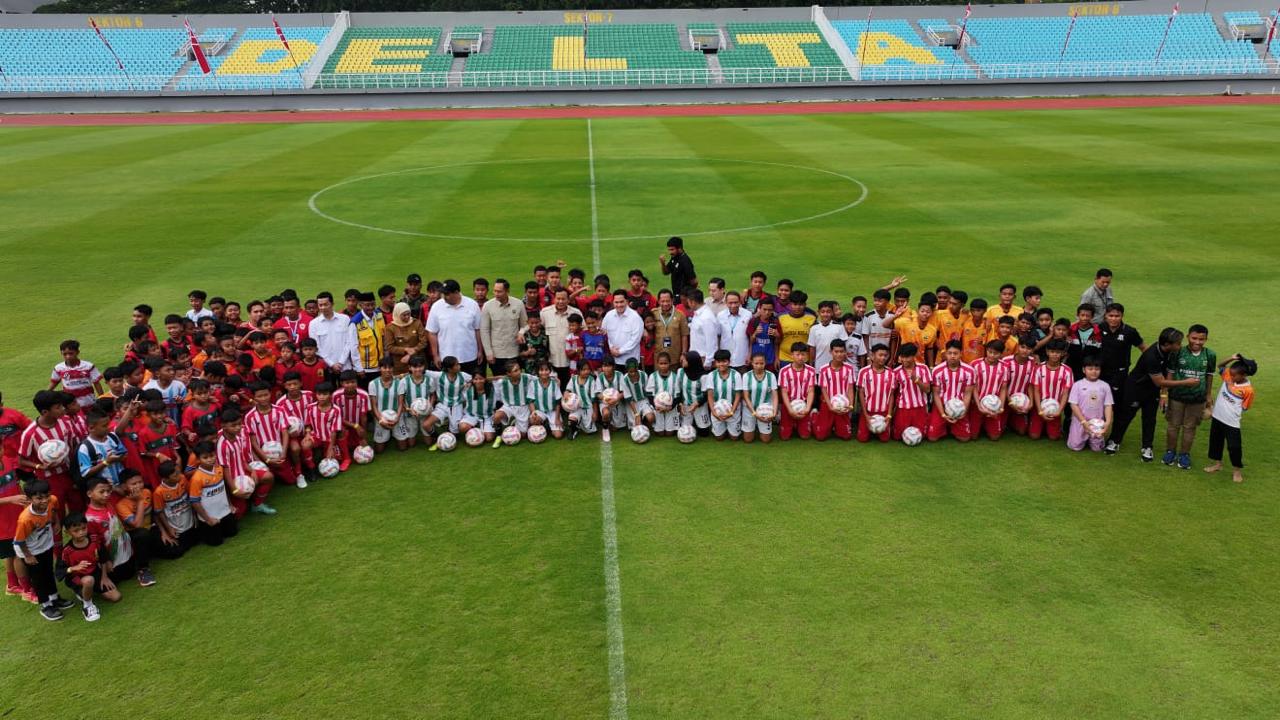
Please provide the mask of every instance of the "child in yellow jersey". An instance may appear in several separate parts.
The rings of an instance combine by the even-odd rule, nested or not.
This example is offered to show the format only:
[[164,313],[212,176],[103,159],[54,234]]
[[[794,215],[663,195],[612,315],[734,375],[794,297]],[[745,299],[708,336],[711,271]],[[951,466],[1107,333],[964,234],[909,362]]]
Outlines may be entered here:
[[960,338],[962,345],[962,362],[970,364],[983,358],[985,354],[985,346],[990,325],[985,318],[988,307],[987,300],[980,298],[974,298],[970,304],[969,311],[961,325]]
[[789,363],[792,359],[790,348],[797,343],[803,343],[807,346],[810,328],[816,323],[816,318],[812,315],[806,313],[807,296],[805,292],[797,290],[790,293],[788,312],[779,316],[777,320],[781,336],[778,345],[780,362]]
[[946,306],[942,304],[942,294],[938,294],[938,306],[931,318],[931,322],[937,329],[938,333],[935,343],[936,352],[940,355],[944,352],[946,344],[953,340],[961,340],[961,331],[967,316],[965,312],[965,305],[968,301],[968,294],[962,290],[957,290],[948,293]]
[[914,316],[904,316],[896,318],[894,322],[894,331],[898,341],[898,348],[910,343],[917,348],[916,361],[928,367],[932,367],[936,351],[935,345],[939,329],[931,321],[936,305],[936,295],[927,291],[921,297]]

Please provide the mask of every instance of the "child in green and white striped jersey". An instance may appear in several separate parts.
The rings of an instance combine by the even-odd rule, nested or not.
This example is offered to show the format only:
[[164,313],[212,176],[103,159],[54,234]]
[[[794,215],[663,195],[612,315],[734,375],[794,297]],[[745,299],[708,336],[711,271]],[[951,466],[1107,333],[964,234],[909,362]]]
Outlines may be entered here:
[[[598,387],[602,397],[599,407],[602,424],[617,429],[627,428],[630,416],[634,414],[629,383],[624,382],[624,375],[616,372],[615,366],[610,362],[604,362],[597,376]],[[616,403],[611,405],[603,400],[604,394],[610,389],[618,391],[618,399]]]
[[505,371],[505,376],[494,381],[494,389],[501,404],[494,414],[494,428],[503,427],[513,423],[522,435],[527,432],[533,407],[533,398],[536,382],[534,377],[524,373],[518,361],[510,361]]
[[679,391],[680,424],[694,426],[703,431],[710,427],[711,422],[705,394],[702,389],[702,378],[705,372],[703,359],[697,351],[690,351],[685,354],[682,368],[677,371],[676,383]]
[[570,439],[575,439],[578,431],[589,433],[596,433],[598,416],[596,402],[601,388],[595,375],[589,364],[581,362],[576,369],[576,374],[568,380],[564,393],[574,393],[578,402],[578,407],[567,413],[567,421]]
[[[776,376],[767,369],[767,358],[763,353],[757,352],[752,355],[750,369],[741,376],[742,400],[741,418],[744,442],[752,443],[758,431],[761,442],[767,443],[772,439],[773,419],[778,407],[778,385]],[[766,403],[774,412],[766,418],[759,415],[757,410]]]
[[[648,376],[645,387],[646,396],[654,400],[653,420],[652,420],[654,432],[659,435],[668,436],[674,434],[680,422],[680,412],[677,404],[679,396],[678,373],[671,370],[672,358],[670,352],[660,350],[655,359],[656,370]],[[657,398],[664,393],[672,399],[671,409],[667,411],[657,410]]]
[[532,388],[533,409],[530,421],[535,424],[544,425],[556,439],[560,438],[564,435],[560,411],[560,400],[562,395],[557,378],[553,376],[550,364],[546,361],[540,361],[534,366],[537,376]]
[[[713,357],[715,370],[702,377],[702,389],[706,392],[708,404],[710,408],[712,434],[719,440],[725,439],[726,435],[735,439],[739,437],[741,432],[741,424],[740,407],[742,399],[741,394],[741,376],[730,367],[731,353],[727,350],[717,350]],[[722,401],[728,403],[731,409],[719,414],[714,407]]]
[[626,366],[626,372],[623,377],[623,381],[627,386],[632,398],[632,412],[629,425],[631,427],[642,424],[653,425],[655,418],[654,409],[649,398],[647,388],[647,375],[639,366],[639,361],[633,358],[628,360]]
[[459,420],[462,413],[461,398],[471,379],[470,375],[461,371],[460,363],[455,356],[447,356],[441,360],[442,371],[437,379],[435,390],[436,403],[430,415],[426,417],[422,424],[423,435],[431,435],[437,423],[443,423],[450,432],[457,433]]
[[496,436],[493,420],[497,399],[494,388],[482,374],[473,376],[459,403],[458,419],[455,431],[464,435],[473,428],[478,428],[484,433],[486,442],[492,442]]
[[[376,453],[382,453],[386,448],[387,442],[394,437],[400,450],[408,449],[408,439],[416,434],[417,428],[404,421],[408,414],[405,410],[402,381],[394,376],[394,360],[388,356],[381,359],[379,363],[379,377],[371,382],[367,389],[375,419],[373,438],[373,446]],[[385,418],[384,413],[392,413],[396,416],[391,421]]]
[[[439,378],[442,373],[426,370],[426,358],[421,355],[414,355],[409,362],[409,373],[401,378],[405,408],[410,411],[404,414],[414,432],[407,442],[409,447],[414,447],[420,430],[425,437],[426,431],[421,429],[433,408],[433,400]],[[424,400],[427,405],[427,412],[420,415],[411,412],[417,400]]]

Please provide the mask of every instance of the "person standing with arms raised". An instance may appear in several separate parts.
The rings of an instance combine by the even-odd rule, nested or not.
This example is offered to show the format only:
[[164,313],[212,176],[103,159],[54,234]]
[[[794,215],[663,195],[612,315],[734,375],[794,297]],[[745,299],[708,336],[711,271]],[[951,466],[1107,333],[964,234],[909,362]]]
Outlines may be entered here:
[[689,287],[696,276],[693,262],[685,251],[682,237],[671,237],[667,243],[668,253],[659,257],[662,274],[671,276],[671,288],[677,305],[682,299],[682,293]]

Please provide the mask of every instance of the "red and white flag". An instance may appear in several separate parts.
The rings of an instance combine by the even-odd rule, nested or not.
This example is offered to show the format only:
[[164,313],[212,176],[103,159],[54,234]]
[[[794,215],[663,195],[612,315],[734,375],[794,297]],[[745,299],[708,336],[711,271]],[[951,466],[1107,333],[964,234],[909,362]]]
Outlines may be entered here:
[[194,57],[198,64],[203,74],[209,74],[211,69],[207,59],[197,37],[191,27],[188,21],[184,17],[184,25],[188,34],[190,44]]
[[970,3],[967,3],[964,18],[966,21],[971,15],[972,9]]
[[1279,9],[1268,19],[1270,20],[1269,24],[1268,31],[1264,45],[1269,47],[1272,40],[1275,34],[1277,23],[1280,19],[1280,9]]
[[958,39],[958,47],[963,48],[967,27],[967,22],[971,15],[972,11],[971,4],[967,2],[963,20]]
[[97,36],[110,53],[121,71],[125,70],[124,65],[99,27],[94,19],[90,16],[89,21]]
[[1179,14],[1180,8],[1180,3],[1175,3],[1172,13],[1172,16],[1175,17]]
[[278,37],[286,50],[291,53],[291,49],[285,36],[284,32],[274,16],[273,15],[272,21],[275,31]]

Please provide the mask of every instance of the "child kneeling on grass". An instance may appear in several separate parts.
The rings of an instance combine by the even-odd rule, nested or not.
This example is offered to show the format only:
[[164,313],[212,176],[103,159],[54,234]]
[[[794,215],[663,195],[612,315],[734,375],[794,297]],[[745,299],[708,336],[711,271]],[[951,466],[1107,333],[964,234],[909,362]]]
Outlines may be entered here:
[[96,622],[100,617],[100,613],[94,602],[95,593],[113,604],[121,599],[121,592],[107,574],[101,544],[90,538],[88,521],[82,513],[75,513],[66,519],[64,527],[71,539],[61,550],[60,558],[65,574],[63,582],[81,602],[83,618],[88,622]]
[[1257,372],[1257,363],[1236,353],[1218,366],[1223,381],[1213,407],[1210,431],[1208,457],[1212,463],[1204,469],[1208,473],[1216,473],[1222,468],[1223,446],[1226,445],[1233,468],[1233,482],[1243,482],[1242,446],[1240,425],[1243,414],[1253,405],[1254,390],[1249,378]]

